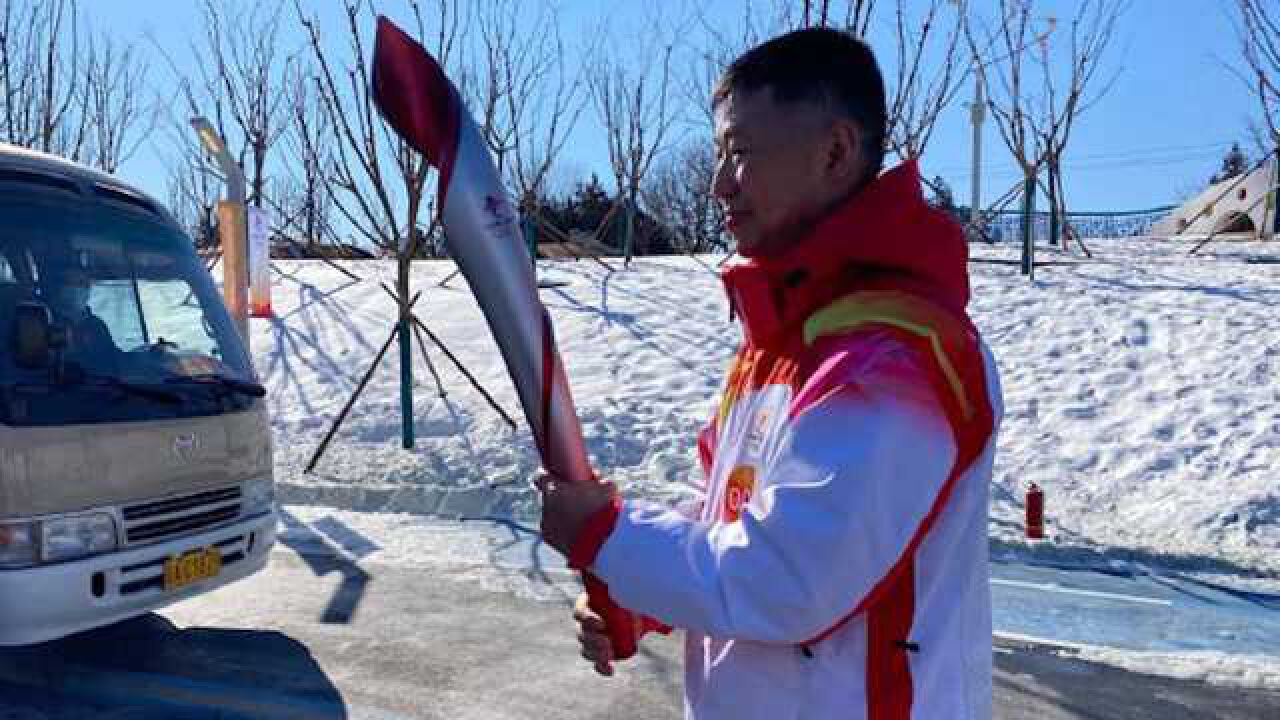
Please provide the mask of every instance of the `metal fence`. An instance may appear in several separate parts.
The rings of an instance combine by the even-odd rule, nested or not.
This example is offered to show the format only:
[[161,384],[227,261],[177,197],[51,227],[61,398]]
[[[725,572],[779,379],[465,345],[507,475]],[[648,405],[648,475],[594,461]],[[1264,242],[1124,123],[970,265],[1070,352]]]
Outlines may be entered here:
[[[1172,205],[1142,210],[1111,212],[1065,212],[1065,225],[1069,227],[1073,236],[1085,238],[1109,238],[1143,236],[1148,234],[1154,224],[1168,215],[1176,206]],[[1020,211],[1007,210],[996,213],[989,221],[987,228],[991,240],[1016,242],[1020,237],[1024,214]],[[1050,218],[1048,212],[1034,212],[1032,216],[1032,232],[1035,243],[1047,243],[1049,239]]]

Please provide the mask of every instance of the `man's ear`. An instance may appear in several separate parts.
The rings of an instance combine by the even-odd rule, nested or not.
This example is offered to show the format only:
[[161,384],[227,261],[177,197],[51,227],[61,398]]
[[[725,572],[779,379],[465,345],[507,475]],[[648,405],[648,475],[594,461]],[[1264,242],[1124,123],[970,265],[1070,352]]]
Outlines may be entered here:
[[833,122],[828,134],[827,150],[824,169],[830,181],[842,184],[856,185],[864,171],[866,162],[862,148],[862,129],[853,121],[838,117]]

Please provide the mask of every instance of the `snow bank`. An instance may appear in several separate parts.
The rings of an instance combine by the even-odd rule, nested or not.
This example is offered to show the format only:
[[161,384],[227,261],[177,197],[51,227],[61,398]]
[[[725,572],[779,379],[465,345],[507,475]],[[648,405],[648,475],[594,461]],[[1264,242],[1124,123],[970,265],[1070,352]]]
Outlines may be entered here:
[[1085,645],[1072,654],[1081,659],[1101,663],[1139,673],[1204,682],[1218,686],[1280,690],[1280,658],[1264,655],[1246,655],[1204,651],[1177,653],[1148,653]]

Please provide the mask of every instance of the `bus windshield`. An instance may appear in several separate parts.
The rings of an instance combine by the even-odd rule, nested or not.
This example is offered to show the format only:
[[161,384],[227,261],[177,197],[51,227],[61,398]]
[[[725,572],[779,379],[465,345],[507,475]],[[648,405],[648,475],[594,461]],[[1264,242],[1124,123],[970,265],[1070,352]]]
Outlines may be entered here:
[[22,367],[14,359],[15,330],[0,322],[0,385],[4,392],[3,419],[8,424],[55,424],[124,421],[211,414],[246,407],[251,397],[235,389],[254,382],[253,370],[214,285],[188,239],[174,227],[158,220],[147,220],[100,205],[0,201],[0,317],[13,321],[19,305],[34,304],[46,309],[58,343],[50,367]]

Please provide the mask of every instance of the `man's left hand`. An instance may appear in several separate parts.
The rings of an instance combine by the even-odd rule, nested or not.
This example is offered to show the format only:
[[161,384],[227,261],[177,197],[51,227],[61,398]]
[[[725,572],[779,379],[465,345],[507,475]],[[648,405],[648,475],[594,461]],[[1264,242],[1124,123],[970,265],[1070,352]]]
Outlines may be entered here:
[[540,471],[533,482],[542,495],[542,508],[541,531],[545,541],[566,556],[589,518],[608,504],[616,493],[615,484],[605,482],[571,482]]

